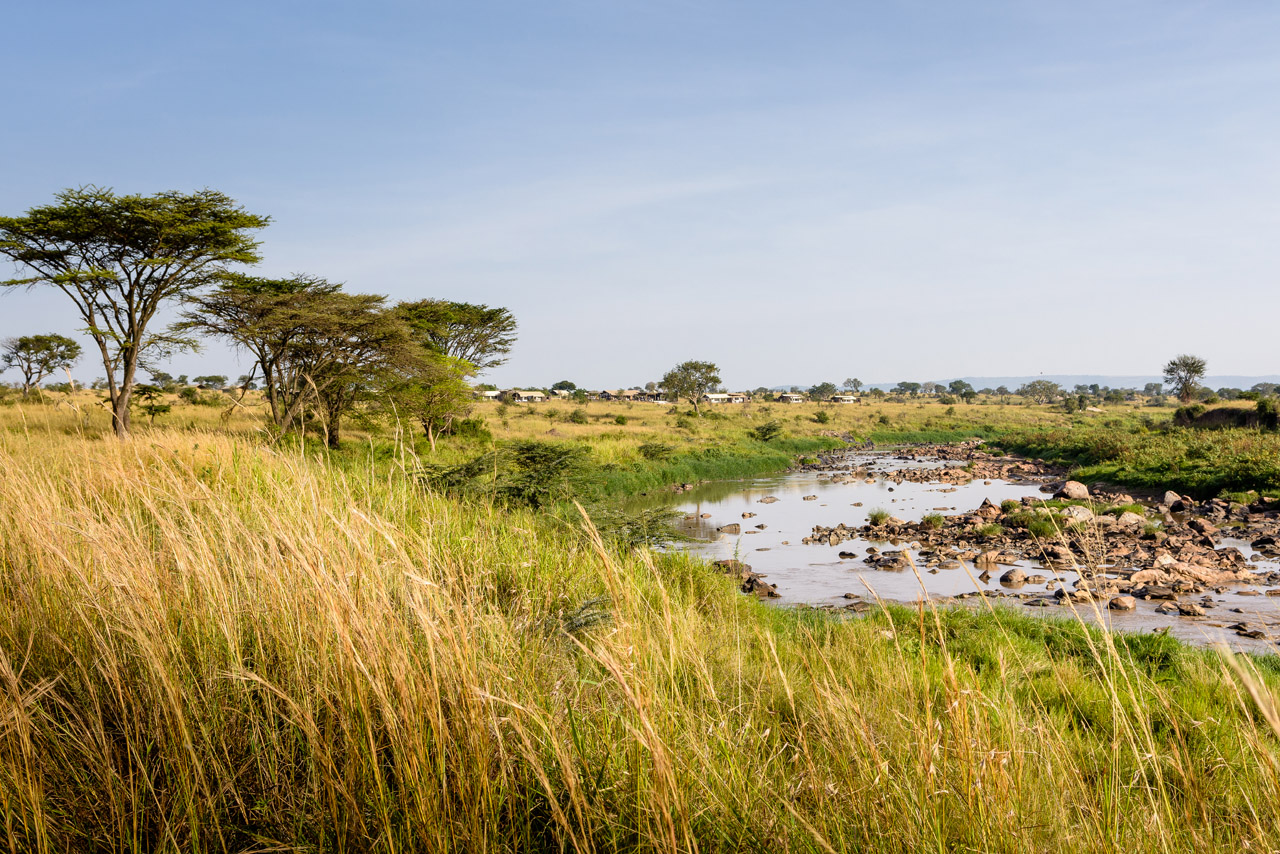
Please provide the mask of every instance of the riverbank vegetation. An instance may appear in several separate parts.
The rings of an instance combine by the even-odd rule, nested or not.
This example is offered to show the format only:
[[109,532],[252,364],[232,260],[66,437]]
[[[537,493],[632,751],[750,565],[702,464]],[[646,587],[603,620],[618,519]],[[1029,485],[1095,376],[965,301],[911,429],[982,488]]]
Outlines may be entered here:
[[0,810],[10,851],[482,850],[1265,851],[1280,834],[1277,677],[1272,659],[1224,661],[1160,635],[1125,637],[1010,614],[894,608],[852,621],[760,604],[696,560],[608,546],[579,526],[480,500],[449,500],[422,485],[419,454],[407,442],[380,449],[351,440],[342,452],[269,445],[234,419],[225,429],[155,427],[125,442],[84,437],[67,413],[9,409],[0,432],[0,591]]

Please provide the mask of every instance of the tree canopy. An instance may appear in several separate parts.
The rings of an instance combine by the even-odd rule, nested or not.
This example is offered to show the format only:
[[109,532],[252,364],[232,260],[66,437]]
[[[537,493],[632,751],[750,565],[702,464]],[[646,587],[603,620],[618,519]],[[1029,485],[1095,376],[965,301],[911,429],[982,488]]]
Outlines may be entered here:
[[692,404],[695,413],[700,414],[699,404],[702,395],[714,390],[721,382],[718,372],[718,368],[714,363],[690,360],[677,365],[663,376],[661,386],[673,400],[686,399]]
[[471,363],[478,373],[504,363],[515,341],[517,324],[509,309],[432,299],[401,303],[396,310],[409,326],[419,343],[443,355]]
[[0,285],[55,288],[70,298],[103,360],[116,435],[128,435],[130,403],[138,368],[147,358],[190,343],[184,339],[150,329],[157,313],[165,304],[188,297],[217,282],[232,265],[256,263],[261,258],[250,232],[267,226],[268,218],[250,214],[224,194],[208,189],[192,193],[164,192],[151,195],[117,195],[110,189],[87,187],[61,191],[54,204],[33,208],[22,217],[0,217],[0,252],[32,274]]
[[1062,389],[1058,384],[1048,380],[1035,380],[1021,386],[1017,391],[1018,395],[1040,404],[1049,403],[1058,399],[1062,394]]
[[81,356],[81,345],[74,340],[61,335],[51,333],[6,339],[0,347],[0,369],[17,369],[23,376],[23,386],[22,391],[24,398],[48,376],[61,369],[69,369]]

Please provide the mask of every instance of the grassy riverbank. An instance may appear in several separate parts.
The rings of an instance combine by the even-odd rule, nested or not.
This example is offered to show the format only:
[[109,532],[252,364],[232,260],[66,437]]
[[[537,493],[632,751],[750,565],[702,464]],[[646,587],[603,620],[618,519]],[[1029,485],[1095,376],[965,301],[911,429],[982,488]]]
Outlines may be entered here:
[[1125,640],[1006,614],[918,613],[905,609],[850,622],[759,605],[694,561],[611,551],[584,534],[527,513],[449,501],[425,492],[391,465],[336,465],[219,434],[161,431],[124,444],[34,431],[0,433],[0,692],[0,812],[13,851],[164,850],[750,850],[1264,851],[1280,833],[1280,783],[1270,669],[1240,676],[1214,657],[1158,636]]
[[1103,480],[1111,483],[1156,490],[1171,489],[1200,498],[1252,490],[1273,493],[1280,492],[1280,434],[1248,429],[1205,430],[1182,428],[1152,432],[1139,423],[1114,427],[1016,432],[998,438],[995,443],[1010,451],[1075,467],[1072,476],[1085,481]]

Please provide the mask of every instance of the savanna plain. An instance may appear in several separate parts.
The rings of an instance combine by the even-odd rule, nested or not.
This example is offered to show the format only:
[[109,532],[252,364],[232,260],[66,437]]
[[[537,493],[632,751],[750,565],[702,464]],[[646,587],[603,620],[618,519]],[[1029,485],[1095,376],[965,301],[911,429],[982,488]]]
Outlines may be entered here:
[[1262,429],[1195,430],[1171,425],[1172,407],[1101,406],[1086,414],[1009,398],[949,406],[930,401],[704,407],[652,403],[478,404],[464,428],[429,441],[414,425],[385,422],[350,426],[336,450],[315,434],[274,434],[253,392],[236,403],[176,399],[121,441],[93,391],[47,392],[0,405],[0,820],[9,852],[124,851],[1271,851],[1280,847],[1280,660],[1190,647],[1160,633],[1106,633],[1079,620],[1030,618],[1011,609],[885,605],[858,617],[770,604],[742,594],[734,580],[678,549],[654,547],[662,521],[620,510],[626,497],[679,484],[771,473],[854,442],[938,442],[977,438],[1073,468],[1074,477],[1244,501],[1280,490],[1280,437]]

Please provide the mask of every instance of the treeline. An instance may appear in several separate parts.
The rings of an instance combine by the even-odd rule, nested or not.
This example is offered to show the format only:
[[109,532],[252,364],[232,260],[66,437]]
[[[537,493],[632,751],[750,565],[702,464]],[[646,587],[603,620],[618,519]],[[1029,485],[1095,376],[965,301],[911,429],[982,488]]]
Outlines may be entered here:
[[[346,418],[391,416],[415,418],[433,441],[470,407],[469,376],[503,362],[515,341],[516,321],[507,309],[432,299],[390,303],[384,296],[350,292],[320,276],[258,277],[233,270],[263,260],[253,233],[269,225],[270,218],[249,213],[225,195],[209,189],[190,194],[118,195],[108,189],[89,187],[60,192],[54,204],[33,208],[22,217],[0,217],[0,251],[29,275],[0,285],[56,289],[67,297],[102,361],[114,432],[128,435],[140,368],[157,375],[153,366],[179,351],[197,348],[200,336],[223,340],[250,354],[255,364],[241,386],[261,382],[271,421],[279,434],[313,425],[336,447]],[[81,355],[78,342],[48,334],[11,340],[3,348],[4,366],[21,370],[25,394],[55,370],[68,367]],[[157,316],[176,307],[181,320],[158,330]]]

